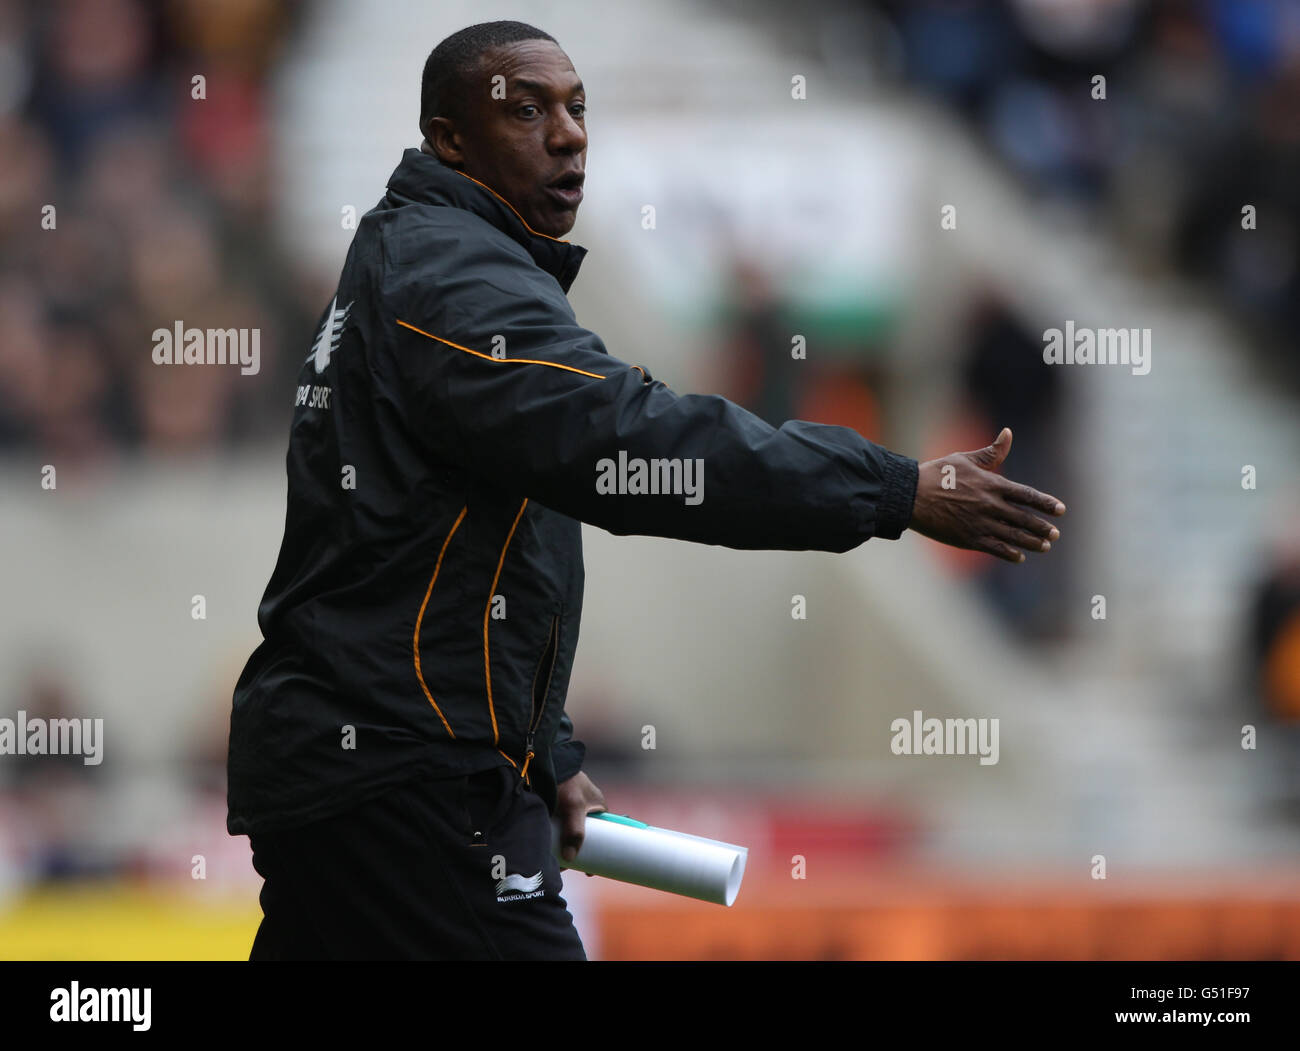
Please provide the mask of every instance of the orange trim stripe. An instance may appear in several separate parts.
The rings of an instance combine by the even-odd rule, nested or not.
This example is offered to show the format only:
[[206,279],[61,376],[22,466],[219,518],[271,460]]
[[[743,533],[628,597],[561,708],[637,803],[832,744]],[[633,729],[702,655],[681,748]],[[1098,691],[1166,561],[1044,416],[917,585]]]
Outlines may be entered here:
[[508,207],[516,216],[524,226],[527,231],[535,236],[543,237],[561,244],[570,244],[571,242],[559,239],[532,229],[513,205],[489,186],[457,169],[451,169],[486,190]]
[[462,510],[450,530],[439,553],[432,576],[418,614],[413,639],[414,667],[423,692],[437,713],[449,735],[454,739],[455,735],[445,717],[436,703],[422,675],[419,641],[422,620],[446,551],[451,539],[467,512],[467,504]]
[[[646,378],[645,370],[641,366],[637,365],[632,365],[631,367],[636,369],[642,373],[643,379],[644,383]],[[661,380],[659,382],[663,383],[664,386],[671,389],[669,385],[665,382]]]
[[484,653],[486,690],[494,736],[494,746],[499,745],[499,730],[495,716],[492,692],[489,649],[489,614],[506,553],[510,543],[528,502],[526,497],[522,503],[504,543],[485,607],[483,623]]
[[518,765],[510,756],[500,749],[498,748],[498,752],[505,758],[510,762],[511,766],[518,770]]
[[428,338],[439,342],[494,363],[527,363],[544,365],[573,372],[594,378],[606,379],[604,375],[553,362],[533,359],[499,358],[477,351],[441,337],[436,336],[397,318],[396,323]]

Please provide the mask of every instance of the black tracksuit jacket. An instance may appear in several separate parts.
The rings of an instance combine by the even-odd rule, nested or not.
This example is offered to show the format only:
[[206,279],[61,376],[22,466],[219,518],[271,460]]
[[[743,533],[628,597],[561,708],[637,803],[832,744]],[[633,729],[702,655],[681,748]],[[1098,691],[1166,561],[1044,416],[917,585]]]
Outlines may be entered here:
[[[390,179],[384,199],[360,220],[338,283],[298,378],[287,458],[288,496],[284,543],[257,617],[264,638],[235,686],[229,751],[228,830],[248,834],[329,816],[419,774],[461,775],[508,763],[555,809],[556,785],[578,771],[585,753],[563,708],[579,632],[584,580],[581,521],[620,535],[653,535],[743,549],[848,551],[871,537],[896,539],[907,526],[915,493],[918,463],[869,442],[848,428],[791,420],[778,429],[723,397],[675,393],[647,371],[610,355],[599,337],[578,324],[566,296],[586,249],[532,231],[508,202],[477,181],[411,148]],[[671,460],[701,463],[703,486],[693,489]],[[658,472],[654,493],[636,482]]]

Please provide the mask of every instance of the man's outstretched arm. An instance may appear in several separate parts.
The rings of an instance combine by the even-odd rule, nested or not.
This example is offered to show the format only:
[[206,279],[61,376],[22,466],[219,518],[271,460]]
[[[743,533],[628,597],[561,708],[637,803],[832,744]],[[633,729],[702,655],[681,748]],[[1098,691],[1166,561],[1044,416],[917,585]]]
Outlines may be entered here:
[[459,264],[433,289],[408,270],[388,293],[392,361],[413,426],[449,461],[570,516],[618,534],[654,535],[736,548],[847,551],[872,537],[894,539],[909,527],[934,539],[1007,557],[1002,545],[1026,541],[1037,551],[1053,528],[1025,508],[1054,513],[1059,500],[1004,480],[992,471],[1005,455],[1005,447],[949,456],[923,465],[871,442],[849,428],[792,419],[777,429],[737,404],[715,395],[677,394],[645,371],[607,353],[599,337],[579,325],[555,282],[536,268],[520,247],[489,240],[465,249],[463,240],[433,232],[428,250],[453,254]]

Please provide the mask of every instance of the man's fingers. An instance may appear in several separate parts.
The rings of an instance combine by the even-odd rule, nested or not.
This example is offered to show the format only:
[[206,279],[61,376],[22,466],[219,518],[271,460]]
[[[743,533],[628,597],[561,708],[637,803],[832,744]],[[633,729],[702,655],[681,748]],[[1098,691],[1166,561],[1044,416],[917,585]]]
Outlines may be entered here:
[[1015,549],[1008,544],[994,537],[984,536],[979,539],[975,546],[975,550],[990,554],[1009,562],[1016,563],[1024,561],[1025,557],[1024,553]]
[[562,858],[566,861],[572,861],[580,849],[585,837],[585,816],[580,810],[571,810],[565,815],[562,837]]
[[[603,804],[603,795],[601,795],[601,804],[590,804],[586,814],[603,812],[607,809]],[[580,850],[582,842],[585,840],[585,816],[583,823],[584,832],[578,839],[577,847],[573,855],[576,857],[577,850]],[[590,877],[595,874],[589,872],[585,874]],[[596,794],[600,794],[598,789]]]
[[1001,490],[1001,495],[1007,500],[1013,503],[1035,508],[1049,514],[1060,515],[1065,512],[1065,505],[1055,497],[1038,491],[1028,486],[1017,483],[1007,483],[1006,487]]
[[1050,523],[1014,505],[1009,505],[1003,510],[1002,520],[1036,536],[1053,542],[1060,538],[1060,530]]
[[572,809],[566,814],[563,826],[561,856],[566,861],[571,861],[575,858],[585,839],[585,821],[588,814],[604,811],[607,807],[593,803],[584,811],[576,809]]
[[1022,529],[1010,526],[1004,526],[998,530],[998,535],[1001,539],[1015,547],[1023,548],[1027,551],[1039,552],[1050,550],[1050,542],[1043,537]]

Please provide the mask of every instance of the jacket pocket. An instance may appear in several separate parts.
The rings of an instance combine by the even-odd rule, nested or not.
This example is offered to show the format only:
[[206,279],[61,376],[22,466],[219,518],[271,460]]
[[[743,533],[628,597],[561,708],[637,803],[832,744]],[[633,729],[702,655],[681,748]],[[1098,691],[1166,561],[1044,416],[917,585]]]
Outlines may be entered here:
[[472,775],[456,775],[417,780],[393,793],[392,797],[403,807],[409,820],[426,844],[477,846],[486,844],[486,834],[472,812],[470,796]]
[[525,739],[525,754],[520,774],[527,780],[528,765],[535,754],[534,750],[535,736],[544,714],[558,648],[561,613],[557,611],[552,618],[546,646],[535,670],[531,690],[531,712]]
[[462,835],[464,844],[471,846],[486,845],[486,832],[479,827],[470,811],[469,802],[470,777],[466,774],[455,778],[454,804],[455,816],[459,823],[458,832]]

